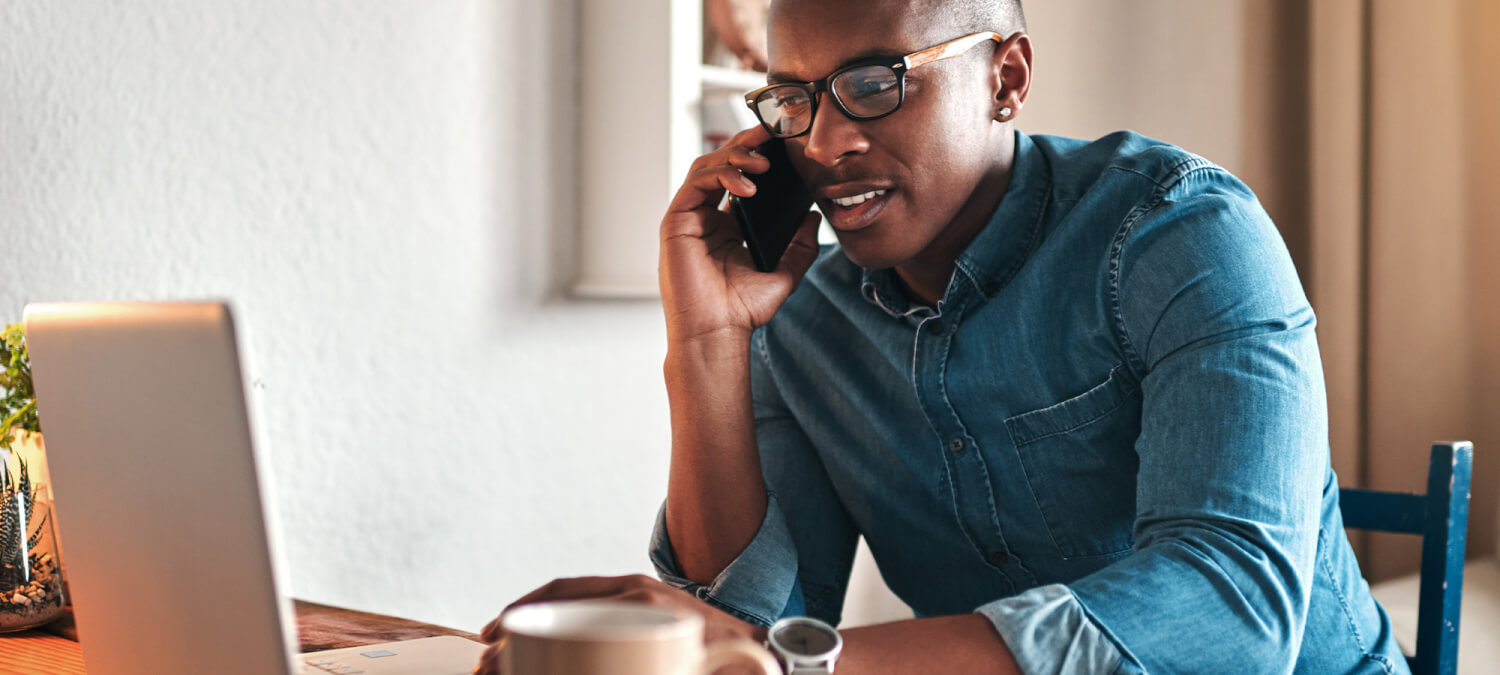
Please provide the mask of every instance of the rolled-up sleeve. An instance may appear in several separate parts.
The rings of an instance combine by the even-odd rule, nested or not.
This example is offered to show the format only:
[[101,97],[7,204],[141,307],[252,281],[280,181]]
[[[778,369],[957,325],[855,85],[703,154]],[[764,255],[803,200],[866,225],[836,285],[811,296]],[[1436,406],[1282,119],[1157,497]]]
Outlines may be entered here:
[[765,626],[785,616],[812,616],[837,625],[859,534],[837,497],[815,448],[778,394],[763,327],[752,337],[752,388],[758,450],[767,489],[767,511],[756,534],[736,558],[708,584],[698,584],[684,577],[676,561],[665,518],[665,505],[659,510],[650,548],[650,558],[661,580],[749,622]]
[[1192,171],[1121,232],[1112,261],[1116,331],[1142,384],[1142,427],[1134,449],[1139,459],[1133,553],[1064,587],[1046,586],[982,607],[1028,673],[1155,672],[1290,671],[1300,649],[1310,599],[1322,488],[1328,472],[1326,409],[1312,314],[1280,237],[1248,189],[1219,169]]
[[699,598],[744,620],[758,625],[767,626],[786,613],[799,614],[803,611],[801,593],[795,584],[797,570],[796,549],[774,493],[768,493],[767,512],[758,531],[743,551],[708,584],[698,584],[683,576],[673,554],[665,518],[665,504],[659,509],[651,545],[650,558],[661,580],[669,585],[693,593]]
[[1137,673],[1141,670],[1134,661],[1125,657],[1123,651],[1086,612],[1067,587],[1060,584],[1051,584],[981,606],[976,611],[990,619],[1025,673]]

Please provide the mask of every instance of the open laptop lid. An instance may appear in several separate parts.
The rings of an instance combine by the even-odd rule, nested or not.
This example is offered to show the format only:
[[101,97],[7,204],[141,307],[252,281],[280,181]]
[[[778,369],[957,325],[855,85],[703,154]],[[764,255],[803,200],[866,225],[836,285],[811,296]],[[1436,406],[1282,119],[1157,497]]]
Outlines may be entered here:
[[90,674],[216,672],[260,675],[292,673],[295,638],[289,603],[277,592],[274,526],[262,506],[271,500],[254,448],[231,312],[223,303],[66,303],[28,305],[25,320],[34,382],[54,487],[53,493],[84,659]]

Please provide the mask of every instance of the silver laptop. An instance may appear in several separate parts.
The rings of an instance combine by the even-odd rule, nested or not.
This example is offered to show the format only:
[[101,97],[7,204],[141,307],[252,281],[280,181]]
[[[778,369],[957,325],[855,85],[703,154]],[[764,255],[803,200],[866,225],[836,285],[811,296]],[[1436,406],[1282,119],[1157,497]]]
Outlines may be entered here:
[[471,673],[484,645],[457,637],[440,637],[299,655],[290,603],[279,591],[276,525],[266,457],[256,451],[231,313],[223,303],[30,304],[25,316],[35,389],[45,437],[60,535],[85,665],[91,675],[201,673],[206,672],[254,675],[335,672],[377,675]]

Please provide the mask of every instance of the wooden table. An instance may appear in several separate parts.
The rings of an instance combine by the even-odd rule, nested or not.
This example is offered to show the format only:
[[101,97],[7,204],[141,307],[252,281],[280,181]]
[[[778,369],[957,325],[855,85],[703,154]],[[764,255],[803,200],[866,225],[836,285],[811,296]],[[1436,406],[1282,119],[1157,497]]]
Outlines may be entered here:
[[[426,637],[451,635],[477,640],[476,634],[399,618],[294,600],[301,652],[309,652]],[[71,616],[42,628],[0,635],[0,674],[23,674],[72,675],[85,673],[81,651]]]

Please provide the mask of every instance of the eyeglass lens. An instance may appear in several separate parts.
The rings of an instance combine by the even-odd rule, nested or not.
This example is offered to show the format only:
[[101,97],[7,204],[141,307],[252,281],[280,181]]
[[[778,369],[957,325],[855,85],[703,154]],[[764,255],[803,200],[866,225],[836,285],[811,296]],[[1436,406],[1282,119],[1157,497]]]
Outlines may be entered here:
[[807,92],[799,86],[791,85],[773,87],[761,93],[755,101],[755,111],[774,136],[781,137],[789,137],[803,133],[810,127],[813,104]]
[[[881,65],[865,65],[842,71],[831,78],[829,85],[837,105],[852,119],[870,119],[891,113],[899,106],[901,99],[899,75],[889,67]],[[810,127],[813,116],[813,102],[804,88],[798,85],[787,85],[767,89],[755,99],[755,111],[776,137],[788,137],[802,134]]]

